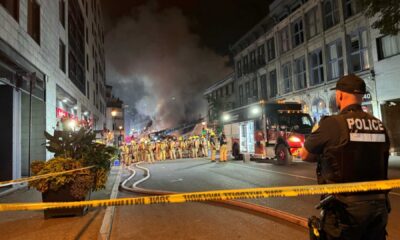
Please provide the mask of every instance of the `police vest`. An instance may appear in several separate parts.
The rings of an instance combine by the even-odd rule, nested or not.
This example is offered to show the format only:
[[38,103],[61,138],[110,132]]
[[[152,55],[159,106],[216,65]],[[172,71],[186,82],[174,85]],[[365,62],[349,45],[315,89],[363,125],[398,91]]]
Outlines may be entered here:
[[327,146],[321,158],[319,169],[320,172],[319,177],[319,183],[336,183],[355,182],[379,180],[387,179],[388,151],[388,141],[386,131],[381,121],[369,114],[361,111],[352,111],[332,117],[338,122],[340,134],[340,143],[336,146]]

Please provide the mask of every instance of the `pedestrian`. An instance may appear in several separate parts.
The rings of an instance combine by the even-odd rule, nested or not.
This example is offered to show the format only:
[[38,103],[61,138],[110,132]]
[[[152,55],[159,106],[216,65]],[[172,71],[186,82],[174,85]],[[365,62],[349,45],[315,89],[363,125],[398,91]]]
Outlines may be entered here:
[[226,136],[222,131],[220,138],[220,162],[226,162],[227,160],[227,141]]
[[[366,86],[364,81],[356,75],[348,75],[341,78],[336,85],[336,104],[340,111],[338,115],[327,117],[320,120],[319,127],[307,138],[302,151],[302,160],[309,162],[318,162],[317,175],[319,184],[343,183],[379,180],[385,180],[388,176],[389,139],[385,128],[381,121],[368,113],[363,112],[361,104],[363,96],[366,92]],[[340,193],[321,197],[322,217],[319,224],[314,224],[317,217],[312,217],[310,223],[311,227],[320,226],[320,233],[321,239],[381,240],[386,238],[386,227],[390,210],[387,190],[358,193]]]

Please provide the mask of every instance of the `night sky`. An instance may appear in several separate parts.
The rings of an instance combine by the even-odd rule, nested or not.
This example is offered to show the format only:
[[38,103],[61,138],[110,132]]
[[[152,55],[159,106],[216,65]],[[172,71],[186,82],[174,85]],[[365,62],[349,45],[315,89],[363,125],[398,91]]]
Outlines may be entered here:
[[106,28],[110,29],[117,20],[124,16],[131,15],[137,8],[150,2],[157,3],[160,9],[175,7],[180,9],[189,20],[191,31],[200,36],[201,42],[204,45],[223,55],[228,54],[229,45],[234,43],[264,17],[267,15],[269,0],[159,0],[155,1],[141,0],[101,0],[103,7],[103,12],[105,15]]
[[156,130],[174,127],[180,124],[206,116],[207,104],[203,95],[204,90],[217,81],[221,80],[233,71],[232,65],[229,57],[229,46],[233,44],[267,14],[268,0],[221,0],[217,1],[205,0],[155,0],[151,1],[135,0],[102,0],[105,21],[105,48],[107,68],[106,73],[107,83],[113,86],[113,93],[128,105],[125,129],[140,128],[152,121]]

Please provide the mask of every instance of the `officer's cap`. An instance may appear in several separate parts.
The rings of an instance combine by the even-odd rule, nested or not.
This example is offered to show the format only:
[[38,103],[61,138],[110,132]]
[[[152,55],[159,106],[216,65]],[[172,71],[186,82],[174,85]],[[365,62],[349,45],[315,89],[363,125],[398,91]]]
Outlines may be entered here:
[[338,90],[349,93],[354,94],[365,94],[366,92],[366,85],[363,79],[353,74],[349,74],[351,75],[342,76],[344,77],[340,78],[336,84],[336,87],[331,89],[332,90]]

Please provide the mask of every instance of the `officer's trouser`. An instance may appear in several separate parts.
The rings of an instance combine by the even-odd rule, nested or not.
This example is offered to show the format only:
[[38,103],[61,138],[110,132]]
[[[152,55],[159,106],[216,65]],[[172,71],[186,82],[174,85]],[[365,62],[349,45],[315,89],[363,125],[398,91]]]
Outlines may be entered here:
[[202,151],[203,157],[208,157],[208,149],[204,147],[203,146]]
[[150,161],[151,163],[155,162],[154,155],[154,154],[151,150],[149,154]]
[[139,156],[138,152],[135,152],[134,155],[134,161],[137,162],[139,161]]
[[126,154],[126,165],[129,166],[131,165],[131,156],[128,154]]
[[169,153],[171,160],[175,160],[176,158],[175,150],[170,150]]
[[336,207],[332,207],[324,210],[324,216],[321,221],[321,225],[324,233],[324,238],[320,239],[335,240],[386,240],[386,228],[388,217],[388,201],[380,199],[382,200],[375,200],[352,202],[347,202],[345,207],[339,205]]
[[224,144],[222,146],[221,144],[220,151],[220,161],[227,161],[227,146],[228,145]]
[[211,161],[215,161],[216,159],[216,148],[212,148],[211,153]]
[[167,151],[163,150],[161,152],[161,160],[166,160],[166,152]]
[[197,155],[198,149],[194,148],[192,148],[192,158],[197,158],[198,156]]
[[182,149],[179,148],[178,151],[178,156],[181,160],[183,158],[183,154]]

